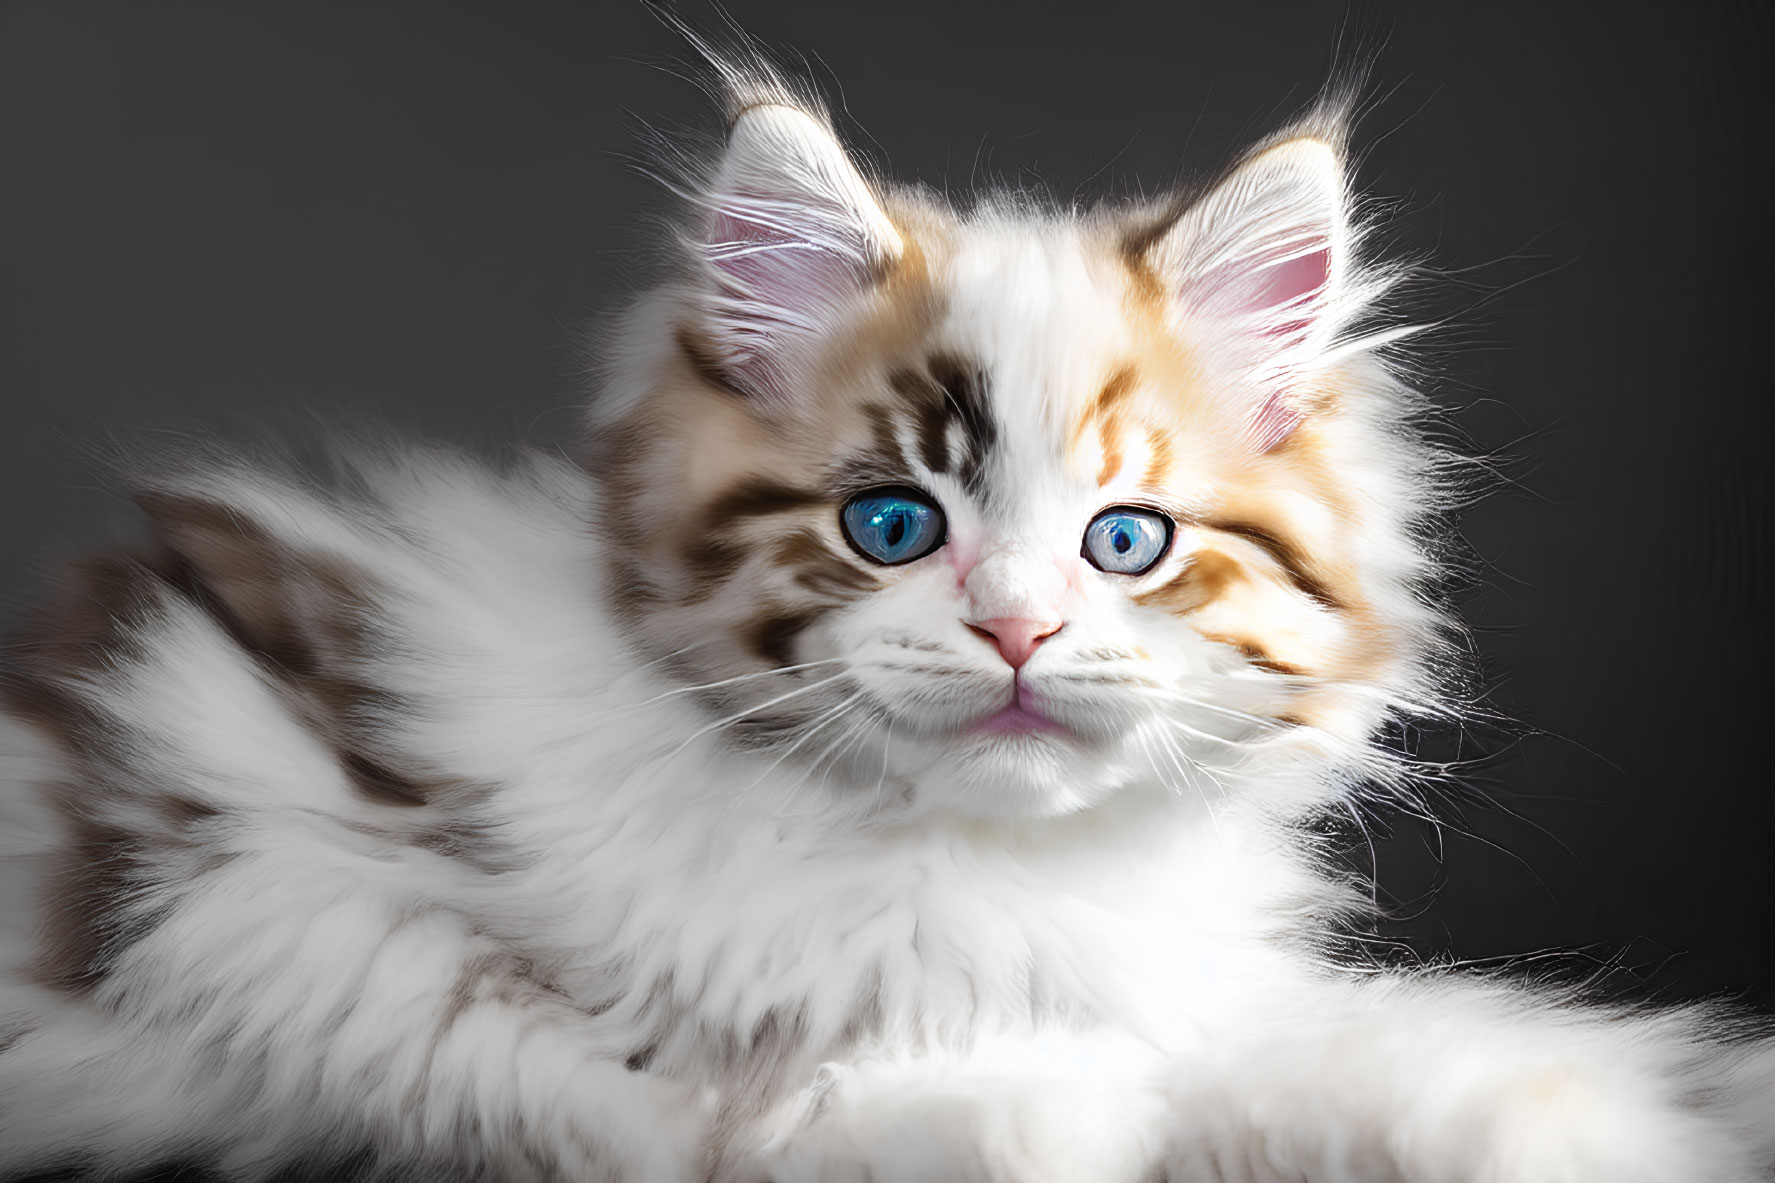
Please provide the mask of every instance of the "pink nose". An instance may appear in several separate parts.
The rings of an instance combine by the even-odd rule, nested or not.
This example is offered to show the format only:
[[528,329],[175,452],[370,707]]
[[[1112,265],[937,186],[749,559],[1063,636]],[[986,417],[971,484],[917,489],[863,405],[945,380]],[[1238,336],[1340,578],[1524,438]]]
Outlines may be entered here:
[[1044,640],[1058,632],[1064,626],[1061,621],[1013,618],[995,618],[966,623],[971,630],[993,641],[1004,659],[1015,670],[1025,664]]

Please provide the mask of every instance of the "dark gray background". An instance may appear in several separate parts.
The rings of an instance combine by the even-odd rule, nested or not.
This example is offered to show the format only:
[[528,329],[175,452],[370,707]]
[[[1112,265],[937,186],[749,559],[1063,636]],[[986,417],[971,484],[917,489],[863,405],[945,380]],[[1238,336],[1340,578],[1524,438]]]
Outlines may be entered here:
[[[1429,308],[1458,315],[1431,383],[1481,445],[1510,453],[1516,484],[1469,518],[1467,533],[1487,565],[1467,603],[1503,709],[1532,728],[1471,771],[1457,830],[1398,820],[1376,848],[1381,881],[1420,947],[1475,958],[1574,948],[1671,998],[1730,989],[1771,1005],[1768,546],[1769,6],[1544,3],[1373,6],[1353,26],[1385,35],[1362,184],[1401,203],[1392,231],[1451,272]],[[127,524],[81,452],[103,436],[293,420],[314,404],[373,411],[416,430],[483,443],[569,434],[581,385],[574,343],[645,267],[637,236],[662,195],[618,158],[636,149],[622,113],[707,123],[694,87],[645,63],[684,51],[638,4],[123,3],[0,3],[0,483],[0,588],[9,618],[44,558],[87,547]],[[1213,164],[1309,97],[1347,20],[1343,3],[912,3],[732,0],[735,17],[756,35],[806,51],[896,175],[961,186],[983,176],[1102,190],[1158,183]]]

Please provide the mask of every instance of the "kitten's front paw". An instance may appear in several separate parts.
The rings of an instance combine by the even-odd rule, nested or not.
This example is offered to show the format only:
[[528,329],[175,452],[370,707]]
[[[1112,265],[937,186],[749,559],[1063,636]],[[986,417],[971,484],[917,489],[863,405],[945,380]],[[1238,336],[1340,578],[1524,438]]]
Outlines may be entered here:
[[1761,1177],[1744,1146],[1705,1114],[1668,1096],[1656,1080],[1559,1067],[1514,1082],[1498,1099],[1495,1110],[1479,1122],[1479,1144],[1466,1167],[1451,1163],[1431,1178],[1470,1183],[1686,1183],[1750,1183]]
[[1682,1103],[1659,1076],[1548,1064],[1468,1087],[1457,1078],[1406,1096],[1377,1089],[1371,1094],[1306,1091],[1277,1099],[1205,1087],[1178,1094],[1163,1177],[1170,1183],[1568,1183],[1751,1183],[1762,1178],[1743,1139],[1703,1109]]
[[920,1065],[830,1065],[823,1066],[814,1082],[775,1115],[734,1179],[752,1183],[1133,1183],[1151,1177],[1159,1115],[1158,1101],[1139,1090],[1052,1079],[1035,1082],[1010,1076],[944,1073]]

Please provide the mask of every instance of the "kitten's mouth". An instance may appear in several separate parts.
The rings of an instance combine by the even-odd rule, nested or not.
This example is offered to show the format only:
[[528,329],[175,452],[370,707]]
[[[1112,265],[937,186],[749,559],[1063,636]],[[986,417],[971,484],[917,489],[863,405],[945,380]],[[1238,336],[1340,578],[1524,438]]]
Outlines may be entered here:
[[971,725],[970,730],[980,733],[1007,735],[1045,733],[1065,733],[1068,729],[1035,708],[1020,685],[1014,682],[1012,702],[1001,710]]

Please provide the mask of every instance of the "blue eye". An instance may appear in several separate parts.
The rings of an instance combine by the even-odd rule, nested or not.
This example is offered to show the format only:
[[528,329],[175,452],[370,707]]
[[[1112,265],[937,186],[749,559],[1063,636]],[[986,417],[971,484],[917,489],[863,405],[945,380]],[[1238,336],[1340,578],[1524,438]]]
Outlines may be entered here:
[[1169,547],[1174,525],[1169,517],[1156,511],[1130,506],[1115,506],[1100,512],[1086,528],[1081,553],[1092,565],[1105,572],[1134,575],[1143,574],[1157,564]]
[[940,547],[946,539],[946,520],[941,509],[925,494],[909,489],[892,488],[873,490],[854,496],[841,510],[841,524],[847,540],[862,555],[882,564],[897,565],[921,558]]

